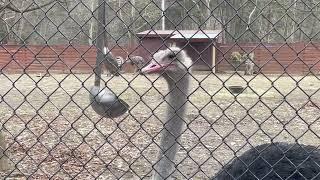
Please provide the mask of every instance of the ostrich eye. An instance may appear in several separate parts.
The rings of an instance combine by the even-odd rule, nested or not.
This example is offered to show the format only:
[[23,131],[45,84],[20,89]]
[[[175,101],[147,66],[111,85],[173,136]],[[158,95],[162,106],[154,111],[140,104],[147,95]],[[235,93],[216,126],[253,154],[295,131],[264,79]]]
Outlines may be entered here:
[[176,56],[174,53],[172,55],[171,53],[168,57],[171,59],[175,58]]

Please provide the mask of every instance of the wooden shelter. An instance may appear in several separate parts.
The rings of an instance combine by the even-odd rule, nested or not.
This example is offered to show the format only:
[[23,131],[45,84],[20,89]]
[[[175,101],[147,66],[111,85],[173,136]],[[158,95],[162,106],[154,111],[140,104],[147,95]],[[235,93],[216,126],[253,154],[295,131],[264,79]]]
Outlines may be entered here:
[[184,48],[189,56],[193,59],[194,63],[193,69],[198,70],[215,71],[216,57],[216,46],[217,40],[221,30],[166,30],[148,30],[136,34],[140,39],[138,51],[140,55],[146,59],[150,59],[155,52],[161,49],[165,49],[171,45],[175,45]]

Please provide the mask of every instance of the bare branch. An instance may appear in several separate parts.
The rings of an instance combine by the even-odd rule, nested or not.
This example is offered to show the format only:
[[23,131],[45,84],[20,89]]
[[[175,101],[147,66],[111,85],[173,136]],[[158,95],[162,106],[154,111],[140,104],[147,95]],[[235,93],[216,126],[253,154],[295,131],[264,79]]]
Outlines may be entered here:
[[256,0],[255,3],[255,5],[248,18],[248,25],[246,29],[247,30],[248,30],[251,23],[251,20],[253,15],[257,8],[257,6],[258,0]]
[[3,18],[4,21],[14,18],[16,16],[10,16],[12,17]]
[[23,10],[19,10],[19,9],[13,6],[12,5],[10,2],[6,2],[6,3],[0,6],[0,11],[3,11],[4,9],[8,9],[17,13],[23,13],[32,11],[48,6],[55,2],[63,2],[59,0],[53,0],[49,2],[42,5],[36,7],[32,7],[28,9]]

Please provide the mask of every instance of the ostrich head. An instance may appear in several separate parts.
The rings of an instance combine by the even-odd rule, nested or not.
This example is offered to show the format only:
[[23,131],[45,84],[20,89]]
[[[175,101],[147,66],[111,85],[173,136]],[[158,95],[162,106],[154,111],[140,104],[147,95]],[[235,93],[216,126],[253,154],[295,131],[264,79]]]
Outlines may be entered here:
[[172,47],[165,50],[161,50],[154,54],[152,61],[140,71],[143,74],[159,73],[160,74],[168,75],[171,77],[175,77],[178,75],[184,74],[188,73],[191,69],[190,68],[192,64],[192,60],[188,57],[185,51],[178,47]]

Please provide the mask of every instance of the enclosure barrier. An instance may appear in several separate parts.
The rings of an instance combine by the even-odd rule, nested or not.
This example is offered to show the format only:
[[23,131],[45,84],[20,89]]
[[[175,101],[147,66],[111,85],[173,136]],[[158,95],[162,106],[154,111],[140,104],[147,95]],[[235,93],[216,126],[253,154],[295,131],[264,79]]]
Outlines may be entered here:
[[1,119],[0,140],[0,179],[218,179],[320,179],[319,137],[320,131],[320,83],[319,74],[320,70],[319,29],[320,1],[252,0],[193,0],[189,1],[169,0],[32,0],[19,1],[1,0],[0,5],[0,98],[0,115]]

